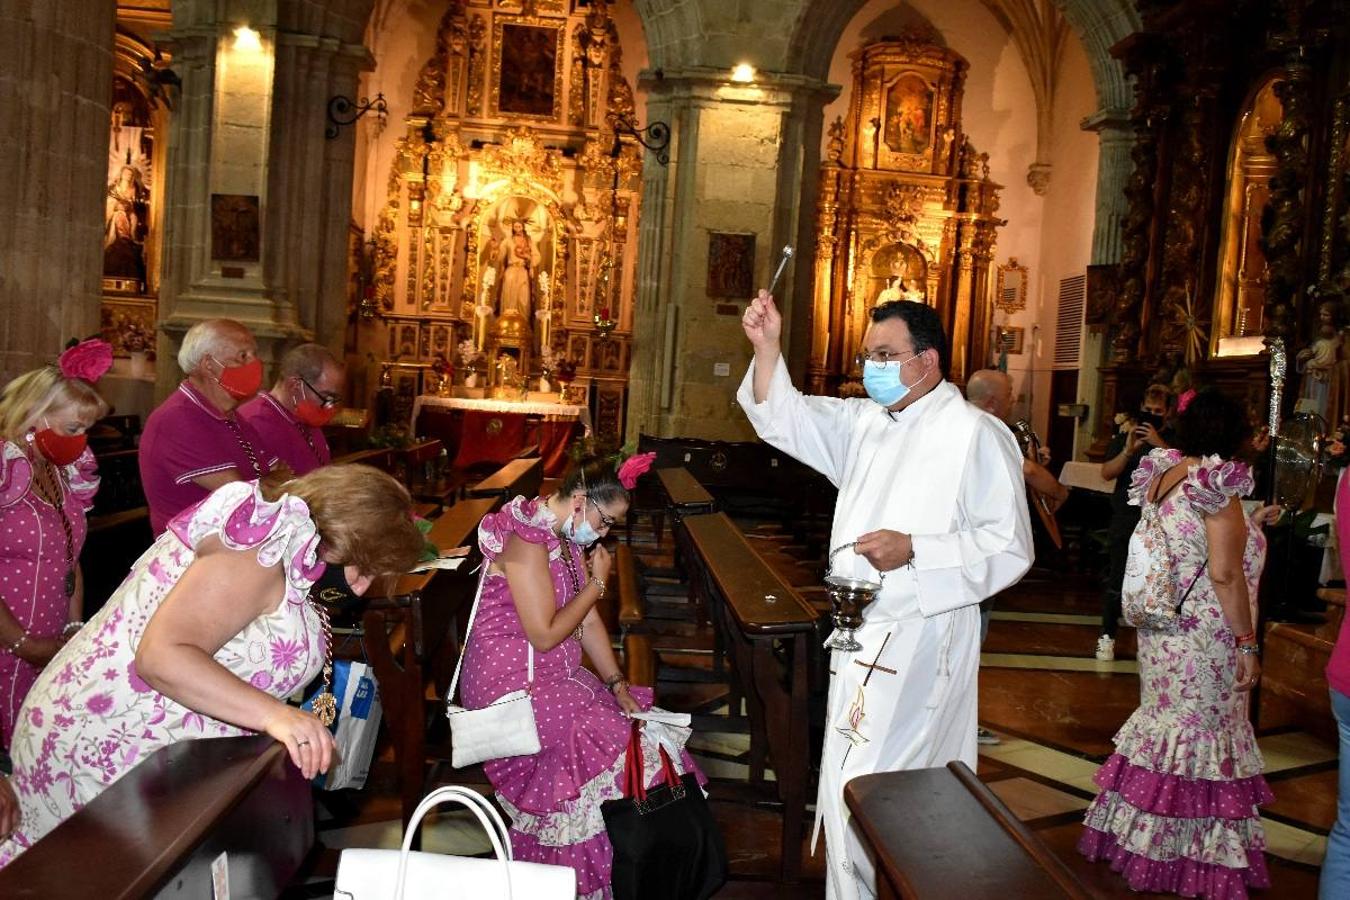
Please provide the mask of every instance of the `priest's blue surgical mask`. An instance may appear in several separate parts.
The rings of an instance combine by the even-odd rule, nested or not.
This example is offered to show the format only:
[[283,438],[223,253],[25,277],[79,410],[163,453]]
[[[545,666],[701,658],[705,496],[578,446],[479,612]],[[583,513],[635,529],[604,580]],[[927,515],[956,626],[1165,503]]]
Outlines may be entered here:
[[893,361],[880,362],[866,357],[863,363],[863,383],[865,391],[871,399],[884,407],[888,408],[900,402],[912,389],[901,380],[901,371],[905,365],[921,357],[917,353],[904,361]]

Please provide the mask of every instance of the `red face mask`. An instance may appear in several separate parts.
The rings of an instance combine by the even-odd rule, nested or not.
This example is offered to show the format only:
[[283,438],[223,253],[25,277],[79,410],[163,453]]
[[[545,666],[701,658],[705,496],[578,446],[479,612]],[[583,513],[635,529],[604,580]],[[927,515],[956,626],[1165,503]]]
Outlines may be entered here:
[[296,404],[295,411],[296,418],[306,425],[318,428],[327,424],[339,410],[339,405],[326,408],[315,402],[305,399]]
[[45,428],[35,432],[34,441],[40,453],[53,464],[61,466],[68,465],[76,461],[84,451],[87,445],[87,438],[86,434],[70,435],[61,434],[49,428]]
[[261,360],[256,357],[241,365],[223,368],[217,380],[222,388],[232,397],[237,400],[244,400],[256,395],[262,383],[263,369]]

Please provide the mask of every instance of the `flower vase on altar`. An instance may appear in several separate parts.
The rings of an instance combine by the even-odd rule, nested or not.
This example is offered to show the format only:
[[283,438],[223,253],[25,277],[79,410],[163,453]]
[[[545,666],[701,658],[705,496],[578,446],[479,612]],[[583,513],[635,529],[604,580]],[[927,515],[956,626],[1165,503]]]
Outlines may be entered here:
[[552,387],[551,383],[546,375],[541,375],[538,388],[540,392],[547,393],[551,391]]
[[466,374],[464,385],[468,388],[476,388],[478,385],[478,372],[475,370],[471,370]]

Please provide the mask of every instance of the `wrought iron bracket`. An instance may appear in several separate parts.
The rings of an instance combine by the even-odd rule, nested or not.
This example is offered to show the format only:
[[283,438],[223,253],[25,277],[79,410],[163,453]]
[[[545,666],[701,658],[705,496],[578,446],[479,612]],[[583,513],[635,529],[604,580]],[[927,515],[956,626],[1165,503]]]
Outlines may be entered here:
[[670,127],[667,123],[660,121],[652,122],[644,127],[639,127],[636,121],[626,116],[610,116],[610,121],[617,133],[629,135],[638,141],[644,148],[653,153],[658,163],[663,167],[668,165],[670,156],[668,150],[671,139]]
[[328,100],[327,113],[328,123],[325,130],[325,137],[330,140],[337,138],[342,127],[353,124],[367,113],[373,110],[382,123],[387,114],[387,102],[380,92],[373,101],[363,97],[356,102],[343,95],[335,95]]

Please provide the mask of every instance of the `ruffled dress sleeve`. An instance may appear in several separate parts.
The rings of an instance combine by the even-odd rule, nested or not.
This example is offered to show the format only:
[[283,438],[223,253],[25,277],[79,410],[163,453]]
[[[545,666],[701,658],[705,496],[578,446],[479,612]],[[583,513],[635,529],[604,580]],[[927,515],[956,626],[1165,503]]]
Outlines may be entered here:
[[93,505],[100,483],[97,461],[92,451],[88,447],[74,463],[64,467],[67,483],[70,493],[83,511],[87,512]]
[[264,498],[256,481],[226,483],[198,504],[183,511],[169,523],[168,528],[187,546],[194,549],[205,537],[216,536],[231,550],[256,550],[258,562],[265,567],[284,565],[289,598],[294,602],[302,601],[312,584],[324,572],[325,564],[317,557],[320,540],[306,503],[300,498],[285,494],[272,503]]
[[4,508],[20,501],[29,491],[32,479],[32,465],[21,447],[10,441],[4,441],[0,446],[0,508]]
[[1217,456],[1210,456],[1203,459],[1182,485],[1181,491],[1193,508],[1205,515],[1216,514],[1227,505],[1232,497],[1241,497],[1251,493],[1255,486],[1250,467],[1241,461],[1233,460],[1224,460]]
[[1134,506],[1142,506],[1150,485],[1161,474],[1179,463],[1182,458],[1181,452],[1175,449],[1155,448],[1140,460],[1131,476],[1131,481],[1127,495],[1128,504]]
[[487,560],[495,561],[503,551],[508,538],[514,535],[528,542],[545,546],[551,558],[559,554],[560,540],[553,530],[556,518],[539,499],[530,499],[520,496],[506,504],[500,511],[486,515],[480,524],[478,534],[479,547]]

